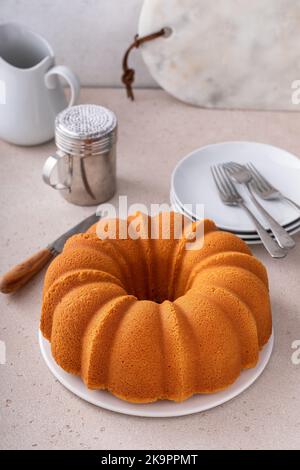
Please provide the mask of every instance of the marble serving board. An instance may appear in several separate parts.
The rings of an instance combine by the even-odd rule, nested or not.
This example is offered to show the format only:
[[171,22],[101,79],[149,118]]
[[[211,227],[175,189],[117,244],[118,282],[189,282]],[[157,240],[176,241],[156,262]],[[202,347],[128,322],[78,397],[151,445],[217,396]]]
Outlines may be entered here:
[[141,47],[143,57],[152,75],[161,87],[180,100],[199,106],[217,108],[235,108],[297,110],[300,108],[292,102],[292,83],[300,77],[300,0],[145,0],[142,9],[138,29],[141,36],[157,31],[164,27],[171,27],[171,34],[145,44]]

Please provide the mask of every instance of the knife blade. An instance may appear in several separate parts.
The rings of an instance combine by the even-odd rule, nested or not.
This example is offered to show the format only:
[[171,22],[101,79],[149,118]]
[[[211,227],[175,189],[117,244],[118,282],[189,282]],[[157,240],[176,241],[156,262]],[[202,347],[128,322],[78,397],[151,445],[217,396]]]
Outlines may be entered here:
[[92,225],[98,221],[101,216],[99,213],[94,213],[66,232],[45,248],[36,253],[21,263],[15,266],[0,278],[0,292],[7,294],[15,292],[27,283],[31,279],[54,257],[62,251],[66,241],[72,236],[78,233],[84,233]]
[[83,233],[87,231],[91,226],[99,220],[100,216],[98,213],[94,213],[66,232],[58,238],[55,241],[48,245],[48,249],[52,251],[53,251],[53,255],[61,253],[65,244],[66,241],[72,236],[79,233]]

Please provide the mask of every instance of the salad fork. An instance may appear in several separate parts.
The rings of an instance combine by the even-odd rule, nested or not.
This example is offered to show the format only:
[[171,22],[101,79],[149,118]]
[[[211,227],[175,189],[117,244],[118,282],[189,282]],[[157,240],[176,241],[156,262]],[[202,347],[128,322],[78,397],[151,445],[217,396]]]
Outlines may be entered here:
[[277,241],[282,248],[292,248],[295,246],[295,242],[289,234],[265,209],[257,200],[254,194],[250,183],[253,181],[252,175],[248,169],[244,166],[235,162],[224,163],[223,165],[225,169],[229,174],[233,180],[239,184],[244,184],[249,192],[252,201],[267,222]]
[[295,208],[300,212],[300,205],[284,195],[267,180],[252,163],[248,163],[246,166],[251,173],[253,178],[252,184],[253,188],[257,194],[263,199],[268,200],[281,199],[285,200],[291,204]]
[[221,164],[217,166],[211,166],[211,172],[222,202],[226,205],[234,206],[238,206],[244,209],[249,217],[252,221],[266,249],[273,258],[282,258],[286,256],[287,250],[280,247],[278,244],[263,227],[255,216],[246,205],[242,197],[224,170]]

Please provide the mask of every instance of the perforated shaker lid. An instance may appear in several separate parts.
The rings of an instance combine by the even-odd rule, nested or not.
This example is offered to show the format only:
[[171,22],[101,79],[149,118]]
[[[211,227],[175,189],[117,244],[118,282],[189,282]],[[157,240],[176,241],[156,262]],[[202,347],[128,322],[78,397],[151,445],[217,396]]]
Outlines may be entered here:
[[56,132],[62,133],[67,137],[74,139],[89,139],[96,140],[108,135],[110,133],[116,128],[117,122],[116,115],[110,110],[102,106],[90,104],[83,104],[67,108],[58,115],[55,122],[56,128]]

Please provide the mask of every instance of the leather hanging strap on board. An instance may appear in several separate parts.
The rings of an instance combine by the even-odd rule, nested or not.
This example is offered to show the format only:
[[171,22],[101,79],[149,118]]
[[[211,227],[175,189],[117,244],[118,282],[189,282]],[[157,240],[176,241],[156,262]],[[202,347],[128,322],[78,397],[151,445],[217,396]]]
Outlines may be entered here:
[[137,35],[135,37],[133,43],[129,46],[124,55],[122,64],[123,70],[122,81],[126,87],[128,99],[134,100],[134,96],[132,86],[134,81],[135,73],[135,69],[129,68],[128,63],[129,54],[133,49],[138,48],[144,43],[148,42],[160,37],[164,36],[166,33],[166,29],[164,28],[154,33],[141,37]]

